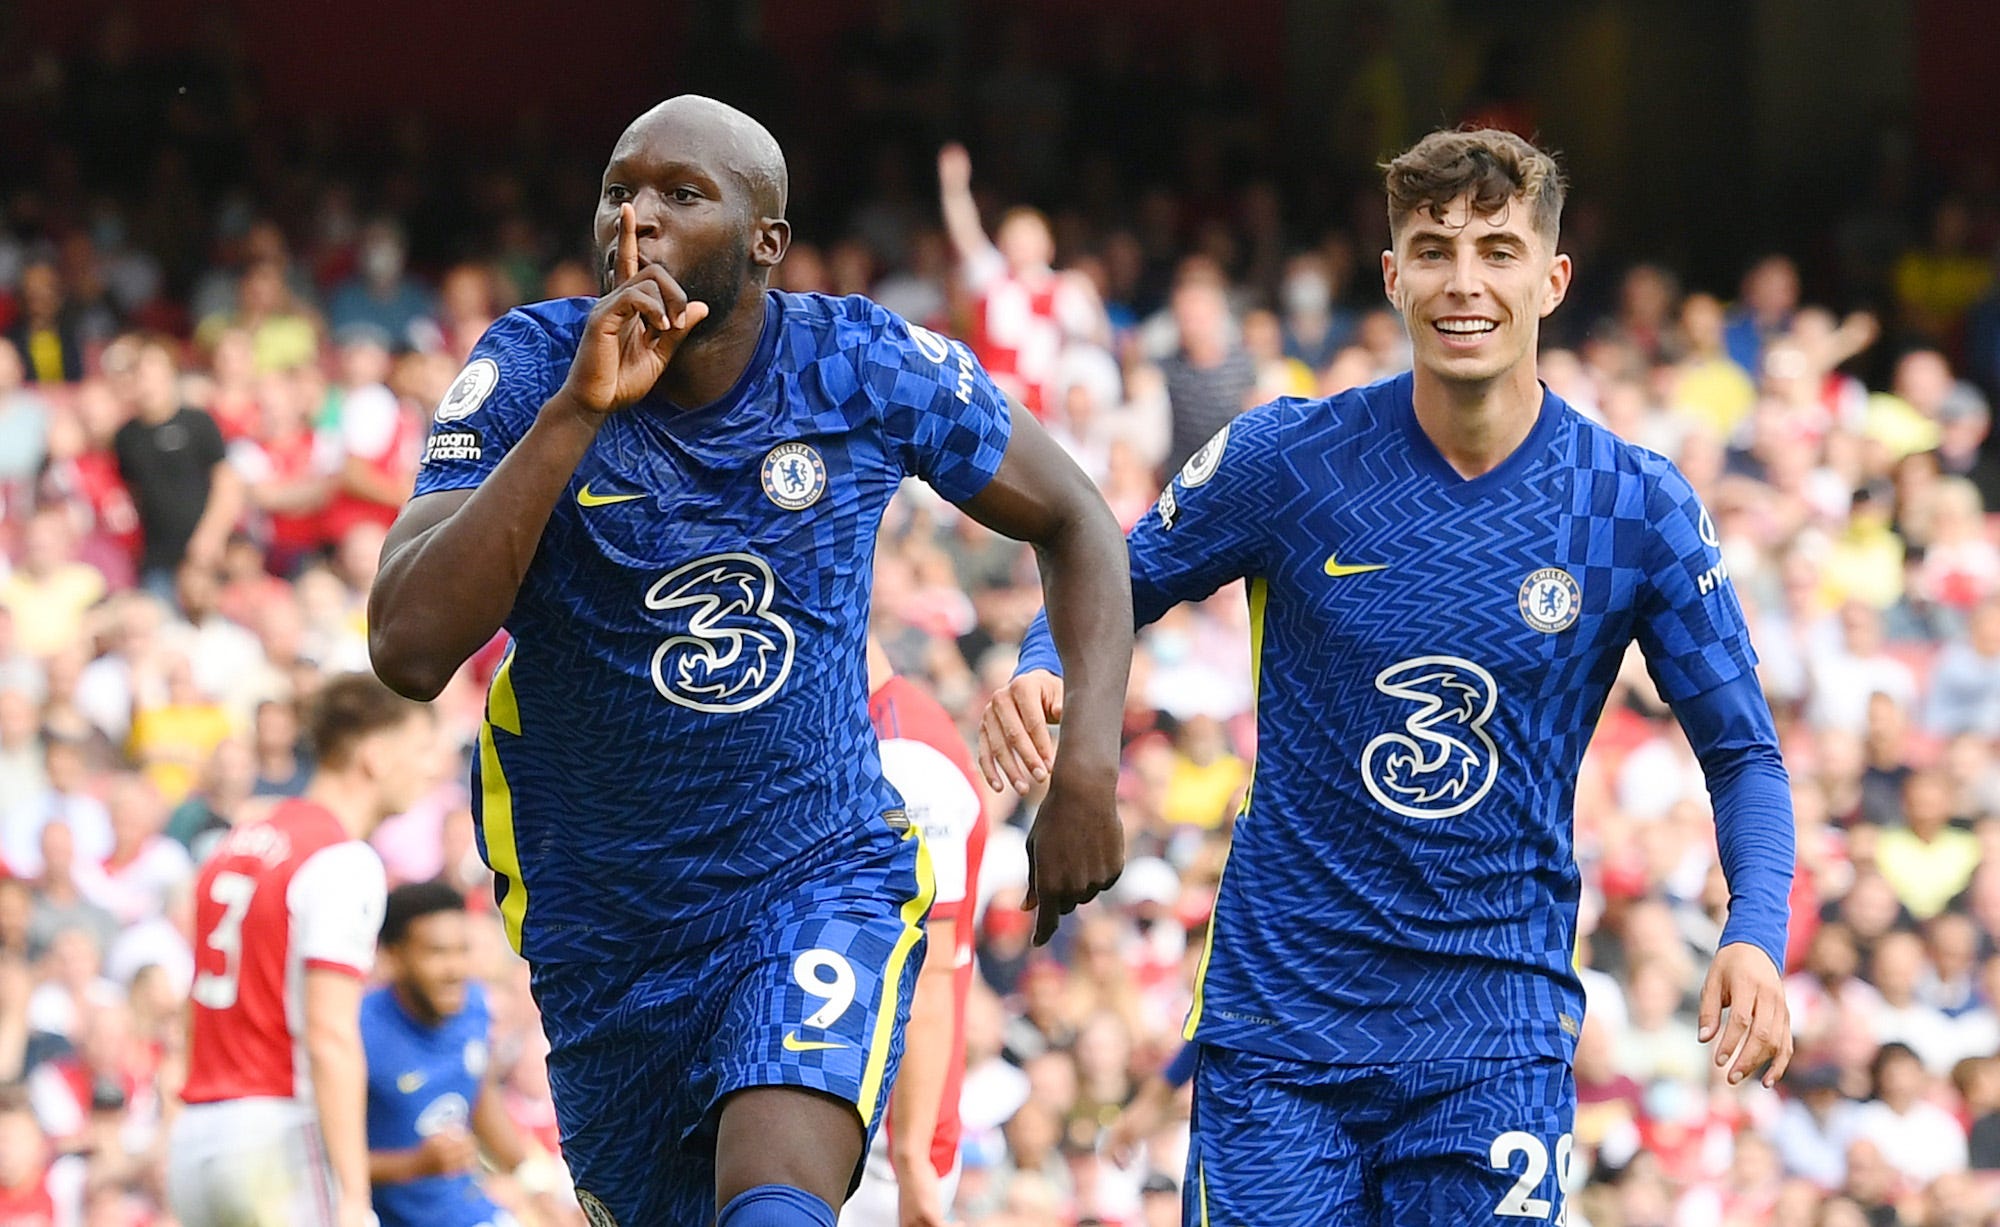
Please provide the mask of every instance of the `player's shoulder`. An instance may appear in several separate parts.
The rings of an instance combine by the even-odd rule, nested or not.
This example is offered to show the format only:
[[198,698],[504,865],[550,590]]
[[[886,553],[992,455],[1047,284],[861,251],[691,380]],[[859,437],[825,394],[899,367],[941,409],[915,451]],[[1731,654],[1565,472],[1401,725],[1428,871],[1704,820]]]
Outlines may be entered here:
[[946,366],[957,352],[971,362],[970,351],[961,344],[910,321],[864,295],[834,295],[772,291],[778,301],[794,355],[802,353],[810,359],[836,352],[850,356],[860,368],[899,368],[912,365],[933,368]]
[[544,342],[573,348],[586,320],[597,301],[594,297],[577,296],[536,302],[513,307],[489,328],[488,335],[519,343]]
[[393,986],[383,984],[365,993],[360,1004],[360,1021],[365,1035],[371,1032],[379,1032],[393,1021],[393,1013],[396,1009]]
[[1594,420],[1559,398],[1555,398],[1558,411],[1564,414],[1567,435],[1570,440],[1569,459],[1574,466],[1585,471],[1610,475],[1621,481],[1635,483],[1649,494],[1664,492],[1677,499],[1693,496],[1690,484],[1671,459],[1658,452],[1621,436],[1604,424]]

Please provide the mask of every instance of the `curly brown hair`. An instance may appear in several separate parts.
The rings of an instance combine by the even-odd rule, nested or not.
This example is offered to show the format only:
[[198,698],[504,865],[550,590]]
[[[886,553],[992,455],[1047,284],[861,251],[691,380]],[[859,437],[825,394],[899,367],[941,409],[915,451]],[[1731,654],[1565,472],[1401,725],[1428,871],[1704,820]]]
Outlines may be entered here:
[[1505,211],[1513,197],[1522,197],[1531,208],[1535,230],[1553,245],[1557,236],[1567,183],[1554,157],[1518,135],[1501,129],[1436,130],[1383,166],[1392,236],[1400,232],[1408,217],[1421,208],[1440,223],[1450,204],[1467,195],[1479,216],[1491,217]]

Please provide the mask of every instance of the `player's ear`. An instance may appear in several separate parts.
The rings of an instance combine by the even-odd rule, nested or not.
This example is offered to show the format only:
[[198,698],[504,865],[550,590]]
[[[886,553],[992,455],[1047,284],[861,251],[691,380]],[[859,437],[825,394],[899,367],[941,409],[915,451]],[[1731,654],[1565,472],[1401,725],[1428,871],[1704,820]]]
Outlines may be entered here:
[[1397,292],[1398,279],[1396,258],[1393,249],[1384,249],[1381,254],[1382,277],[1385,296],[1392,306],[1401,312],[1401,305]]
[[781,218],[760,218],[754,226],[751,254],[752,264],[762,268],[773,268],[781,262],[789,246],[791,234],[789,222]]
[[1551,261],[1548,273],[1549,280],[1543,305],[1540,311],[1541,317],[1546,317],[1564,301],[1573,276],[1573,265],[1570,257],[1565,254],[1557,254]]

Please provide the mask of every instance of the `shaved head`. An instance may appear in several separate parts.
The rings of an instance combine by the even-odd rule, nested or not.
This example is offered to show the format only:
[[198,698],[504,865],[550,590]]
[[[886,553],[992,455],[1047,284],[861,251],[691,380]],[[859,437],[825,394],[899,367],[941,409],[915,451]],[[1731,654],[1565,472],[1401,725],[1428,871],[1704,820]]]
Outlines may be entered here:
[[782,150],[774,137],[761,123],[738,109],[706,96],[687,94],[664,100],[634,120],[621,136],[613,150],[613,159],[650,147],[681,150],[709,162],[741,183],[758,217],[782,218],[788,201],[788,173]]

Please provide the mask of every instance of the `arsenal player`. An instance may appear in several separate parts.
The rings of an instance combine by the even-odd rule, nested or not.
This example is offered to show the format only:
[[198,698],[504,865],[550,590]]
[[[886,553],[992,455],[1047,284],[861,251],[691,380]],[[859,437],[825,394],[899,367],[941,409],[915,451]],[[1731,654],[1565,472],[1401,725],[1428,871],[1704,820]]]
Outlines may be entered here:
[[281,803],[266,820],[238,827],[222,840],[198,877],[189,1070],[170,1146],[169,1195],[174,1213],[186,1227],[220,1224],[296,1227],[360,1227],[371,1222],[365,1118],[365,1073],[357,1012],[386,903],[384,867],[365,839],[383,819],[405,809],[433,783],[430,712],[365,674],[330,679],[317,698],[308,729],[317,768],[304,796]]

